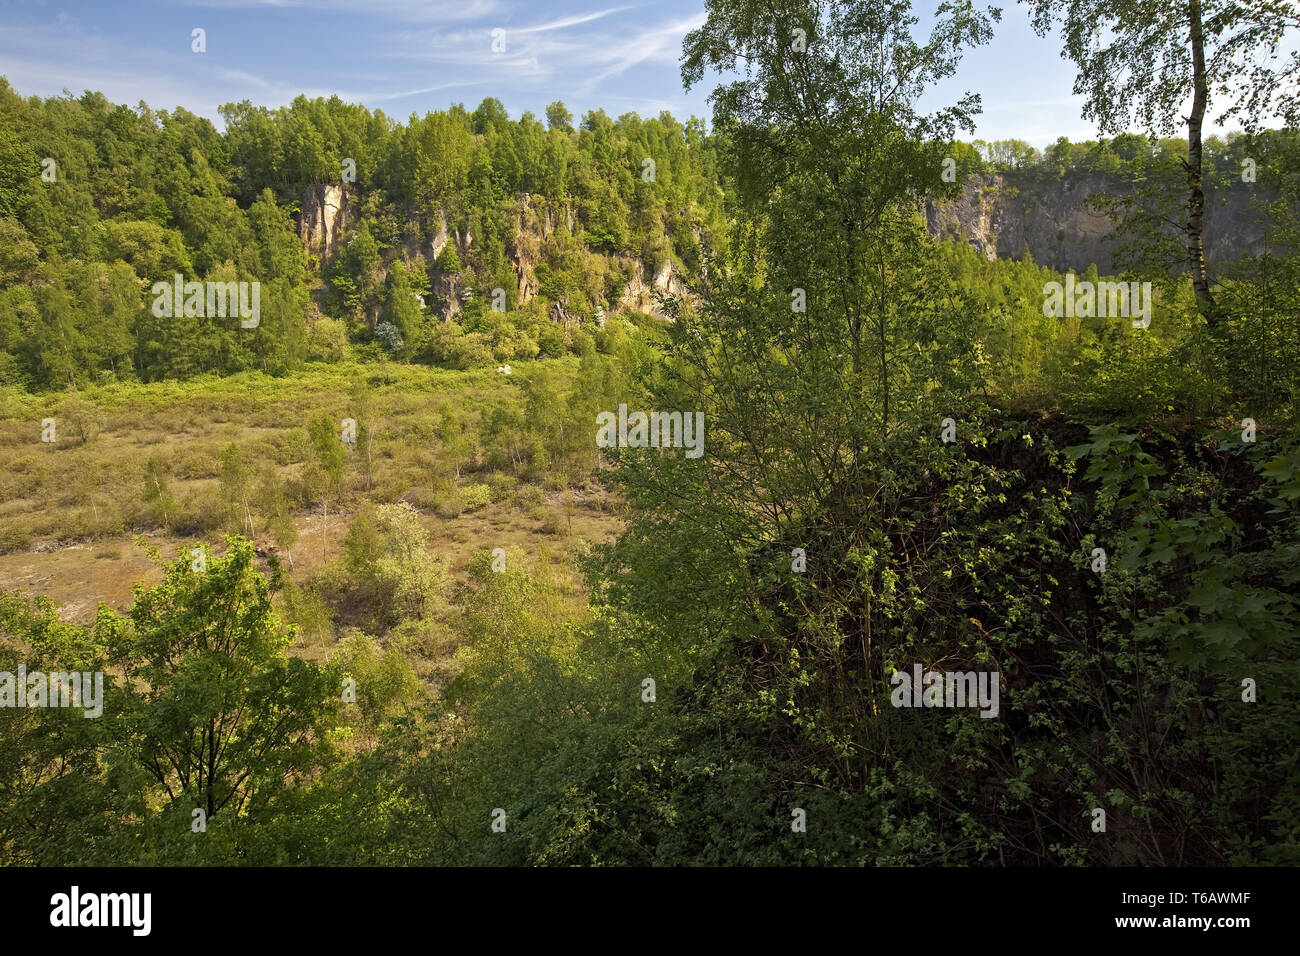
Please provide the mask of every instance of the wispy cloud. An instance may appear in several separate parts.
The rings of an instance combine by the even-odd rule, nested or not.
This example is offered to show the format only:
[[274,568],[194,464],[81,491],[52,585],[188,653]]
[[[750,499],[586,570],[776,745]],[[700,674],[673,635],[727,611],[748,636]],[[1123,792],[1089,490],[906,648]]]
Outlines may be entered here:
[[703,25],[707,15],[701,13],[691,17],[674,21],[644,31],[614,46],[597,58],[608,65],[607,69],[590,80],[588,86],[590,88],[639,64],[646,62],[676,62],[684,34]]
[[500,0],[183,0],[184,5],[197,8],[226,9],[295,9],[318,13],[331,12],[349,13],[374,19],[392,19],[413,22],[448,22],[472,20],[503,13],[508,6]]
[[[466,68],[485,67],[497,75],[556,76],[569,78],[575,90],[593,91],[602,83],[642,63],[675,64],[683,35],[706,22],[704,13],[617,33],[585,31],[577,35],[554,35],[560,21],[531,28],[506,29],[504,53],[493,53],[491,28],[471,28],[455,31],[393,36],[387,54],[390,58]],[[614,8],[598,13],[602,16],[628,8]]]
[[[477,89],[502,100],[513,115],[559,98],[580,110],[616,104],[656,112],[689,103],[703,113],[703,97],[682,95],[675,65],[683,33],[703,22],[702,0],[616,0],[582,9],[575,0],[547,7],[522,0],[173,0],[122,0],[115,16],[79,0],[64,0],[64,17],[57,6],[17,5],[24,13],[0,31],[0,70],[21,93],[57,94],[61,89],[97,89],[116,102],[147,102],[156,108],[181,107],[219,121],[218,106],[246,99],[272,108],[290,103],[297,95],[337,97],[362,104],[399,104],[403,110],[441,109],[460,96],[448,91]],[[191,52],[190,30],[197,25],[206,29],[206,53]],[[505,51],[493,52],[493,29],[505,29]]]
[[632,6],[623,6],[569,17],[543,24],[527,27],[518,27],[512,28],[512,32],[525,34],[551,31],[579,25],[603,18],[612,14],[632,9]]

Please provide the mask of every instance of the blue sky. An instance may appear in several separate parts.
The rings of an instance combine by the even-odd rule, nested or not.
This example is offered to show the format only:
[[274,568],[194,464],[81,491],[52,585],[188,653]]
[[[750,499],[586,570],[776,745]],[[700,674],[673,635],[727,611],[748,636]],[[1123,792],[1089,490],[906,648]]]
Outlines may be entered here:
[[[681,87],[679,64],[682,36],[704,21],[704,0],[559,0],[26,0],[0,0],[0,72],[23,95],[100,90],[113,101],[170,109],[178,105],[221,123],[216,109],[223,103],[248,99],[258,105],[281,106],[300,93],[339,97],[379,109],[400,120],[461,101],[471,108],[488,95],[498,97],[514,118],[527,109],[541,117],[547,103],[560,98],[576,116],[598,106],[614,116],[631,111],[654,116],[666,108],[679,117],[709,116],[708,83],[687,95]],[[958,76],[939,91],[949,101],[968,88],[982,94],[984,107],[977,135],[986,139],[1021,138],[1040,148],[1064,135],[1074,140],[1095,138],[1097,129],[1081,118],[1080,101],[1072,95],[1073,67],[1059,58],[1059,43],[1033,34],[1024,8],[1013,0],[1002,0],[1003,20],[991,45],[967,52]],[[191,30],[206,30],[206,54],[191,53]],[[493,29],[505,30],[505,52],[492,53]],[[918,12],[930,12],[938,0],[918,3]],[[932,96],[922,105],[937,106],[944,101]]]

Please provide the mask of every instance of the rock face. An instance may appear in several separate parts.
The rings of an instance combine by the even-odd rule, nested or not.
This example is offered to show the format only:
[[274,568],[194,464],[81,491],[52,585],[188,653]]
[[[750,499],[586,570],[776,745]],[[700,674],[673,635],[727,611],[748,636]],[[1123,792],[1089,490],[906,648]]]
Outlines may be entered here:
[[[407,239],[403,247],[408,266],[417,255],[422,256],[430,278],[435,299],[441,303],[436,310],[444,321],[454,320],[472,294],[466,273],[445,273],[436,267],[437,259],[450,244],[463,263],[474,241],[472,220],[459,230],[450,224],[445,210],[437,209],[432,218],[408,222]],[[559,229],[573,233],[577,222],[571,203],[555,203],[523,193],[516,203],[514,229],[505,249],[516,278],[517,304],[526,305],[541,293],[536,271],[542,261],[543,244]],[[304,193],[299,224],[300,239],[322,275],[339,254],[346,233],[358,215],[358,205],[343,186],[327,184],[310,186]],[[660,316],[655,291],[681,296],[687,293],[669,260],[661,264],[651,275],[642,260],[616,256],[615,266],[631,277],[618,297],[604,306],[612,311],[634,310]],[[556,302],[549,309],[550,320],[569,328],[593,317],[576,314],[567,302]]]
[[[1098,192],[1115,196],[1118,187],[1100,173],[1075,173],[1055,181],[1022,172],[970,176],[959,198],[942,206],[927,202],[925,212],[929,233],[937,238],[967,242],[987,259],[1020,259],[1031,253],[1037,263],[1057,269],[1082,271],[1094,263],[1102,275],[1117,273],[1123,265],[1114,259],[1120,242],[1109,237],[1113,227],[1106,215],[1089,207],[1086,199]],[[558,230],[574,231],[577,224],[573,205],[524,194],[517,199],[513,235],[506,248],[517,282],[517,302],[524,306],[540,294],[537,272],[545,242]],[[451,229],[445,210],[438,210],[433,221],[424,218],[408,223],[407,262],[423,254],[443,320],[452,320],[472,294],[464,274],[444,274],[433,265],[449,243],[464,260],[474,241],[472,220]],[[360,210],[346,187],[332,183],[309,186],[303,194],[299,224],[300,239],[322,273],[336,258]],[[1207,193],[1207,257],[1212,265],[1263,250],[1264,230],[1253,214],[1250,188],[1231,188]],[[632,310],[661,316],[655,293],[689,296],[669,260],[651,272],[643,261],[618,257],[616,267],[631,278],[604,306],[612,312]],[[550,319],[568,328],[592,317],[576,314],[566,302],[551,304]]]
[[508,250],[517,279],[518,304],[523,307],[538,294],[539,285],[534,272],[540,262],[542,241],[553,231],[553,226],[548,230],[551,219],[549,207],[540,216],[529,194],[523,194],[516,208],[514,235]]
[[[1122,267],[1114,258],[1120,242],[1107,238],[1113,228],[1107,216],[1086,206],[1088,197],[1098,192],[1116,196],[1117,188],[1099,173],[1071,176],[1049,184],[1016,174],[974,175],[967,180],[961,198],[942,206],[926,203],[927,228],[933,237],[966,241],[987,259],[1019,259],[1031,252],[1036,263],[1058,269],[1082,271],[1095,262],[1100,274],[1112,274]],[[1206,254],[1211,264],[1262,251],[1264,231],[1250,215],[1249,191],[1235,190],[1208,191],[1206,213]]]
[[300,237],[308,253],[318,257],[322,266],[334,260],[337,256],[341,236],[353,216],[353,206],[344,188],[333,183],[308,186],[303,195],[299,225]]
[[444,211],[439,210],[438,216],[439,222],[439,227],[437,232],[431,242],[429,262],[436,261],[448,242],[448,232],[446,216]]
[[654,315],[659,315],[659,307],[653,293],[661,292],[676,296],[685,294],[686,290],[672,270],[671,262],[664,262],[647,285],[645,264],[639,260],[634,263],[634,271],[616,305],[620,309],[630,309]]
[[436,297],[442,301],[444,305],[441,310],[441,316],[444,321],[452,321],[459,314],[462,302],[467,301],[467,292],[460,274],[443,273],[437,270],[437,277],[434,289]]

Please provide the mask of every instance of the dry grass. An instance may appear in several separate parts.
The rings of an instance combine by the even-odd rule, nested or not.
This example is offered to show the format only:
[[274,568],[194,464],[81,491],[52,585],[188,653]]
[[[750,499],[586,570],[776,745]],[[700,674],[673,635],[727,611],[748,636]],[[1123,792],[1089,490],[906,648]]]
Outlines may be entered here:
[[[285,380],[252,375],[194,382],[112,386],[80,393],[76,410],[95,422],[87,442],[59,423],[57,443],[40,442],[42,418],[60,418],[65,396],[0,392],[0,589],[51,597],[71,620],[90,621],[100,601],[120,610],[129,604],[132,585],[162,578],[133,539],[141,534],[168,559],[203,540],[220,550],[223,533],[242,530],[243,512],[220,481],[222,449],[234,444],[255,473],[253,496],[267,464],[290,501],[298,540],[291,546],[292,580],[306,596],[310,580],[328,561],[338,560],[351,515],[363,502],[407,501],[420,511],[434,551],[447,559],[453,577],[463,577],[466,563],[475,551],[517,547],[540,560],[574,620],[585,614],[585,595],[570,558],[577,552],[614,535],[620,524],[611,501],[594,489],[571,491],[551,473],[529,484],[511,475],[477,470],[476,457],[460,462],[460,479],[443,451],[439,428],[443,410],[449,407],[472,436],[485,409],[518,400],[518,390],[490,371],[453,372],[413,367],[317,366]],[[309,459],[306,425],[315,415],[364,418],[356,408],[368,406],[377,433],[367,469],[362,447],[350,449],[342,498],[331,502],[322,556],[322,514],[318,503],[302,486]],[[325,656],[338,638],[338,628],[331,621],[305,630],[296,652],[309,657]],[[434,620],[412,645],[435,657],[448,654],[455,637]],[[277,550],[264,520],[255,514],[255,541],[260,548]],[[148,493],[161,477],[165,494]]]

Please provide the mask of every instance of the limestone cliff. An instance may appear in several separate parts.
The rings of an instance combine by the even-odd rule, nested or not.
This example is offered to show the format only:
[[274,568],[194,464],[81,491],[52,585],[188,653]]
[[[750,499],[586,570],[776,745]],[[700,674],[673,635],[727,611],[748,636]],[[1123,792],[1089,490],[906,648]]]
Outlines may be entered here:
[[[436,209],[427,217],[414,217],[408,224],[400,250],[408,265],[421,257],[428,270],[437,310],[443,320],[454,319],[472,295],[467,273],[442,272],[435,264],[449,244],[465,263],[474,241],[474,225],[472,217],[459,229],[451,226],[445,209]],[[624,309],[659,314],[655,291],[678,295],[686,292],[670,260],[662,262],[653,272],[638,258],[606,255],[585,248],[581,254],[591,261],[591,288],[585,290],[588,299],[598,308],[614,313]],[[573,204],[522,194],[516,201],[514,225],[506,244],[506,255],[515,275],[518,306],[526,305],[541,293],[537,270],[544,260],[548,241],[559,230],[572,235],[577,224]],[[328,184],[310,186],[303,194],[299,224],[300,237],[308,253],[316,259],[315,266],[323,276],[347,240],[346,231],[355,225],[359,207],[344,187]],[[551,303],[550,318],[566,327],[595,318],[567,301]],[[601,276],[629,277],[625,283],[619,280],[600,288]]]
[[[987,258],[1019,259],[1031,252],[1036,262],[1059,270],[1074,269],[1080,272],[1095,263],[1102,274],[1112,273],[1120,267],[1113,258],[1119,243],[1107,236],[1113,231],[1109,218],[1087,206],[1086,199],[1098,191],[1115,195],[1118,187],[1098,173],[1067,175],[1063,180],[1051,181],[1015,173],[970,176],[959,199],[942,206],[926,203],[927,226],[932,236],[965,241]],[[1251,215],[1249,189],[1209,190],[1206,211],[1207,257],[1212,264],[1262,250],[1264,232]]]
[[634,265],[634,272],[617,304],[618,308],[630,309],[654,315],[660,314],[658,304],[654,296],[655,291],[674,295],[683,295],[685,290],[672,268],[672,262],[666,262],[656,271],[647,285],[646,278],[647,270],[644,263],[638,260]]
[[317,256],[322,267],[336,258],[342,234],[354,216],[352,203],[344,187],[334,184],[311,185],[304,191],[299,220],[299,234],[309,255]]

